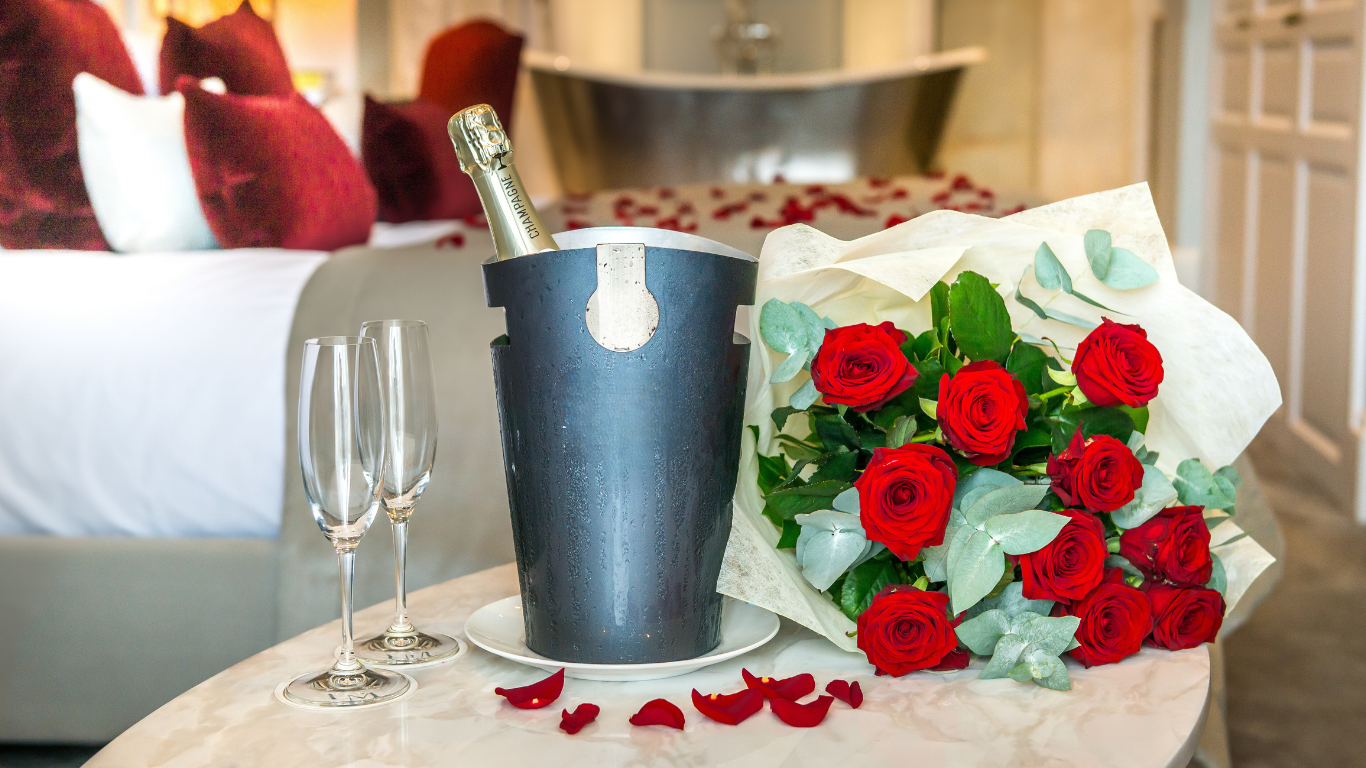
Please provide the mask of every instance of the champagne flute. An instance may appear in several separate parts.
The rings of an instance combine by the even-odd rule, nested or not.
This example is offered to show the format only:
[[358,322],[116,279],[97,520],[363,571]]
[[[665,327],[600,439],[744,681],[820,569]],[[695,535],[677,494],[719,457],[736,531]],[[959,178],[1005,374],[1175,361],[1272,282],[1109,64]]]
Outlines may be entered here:
[[378,512],[386,458],[386,434],[375,340],[357,337],[324,337],[305,341],[299,400],[299,455],[306,493],[313,517],[338,553],[342,600],[342,643],[336,652],[334,666],[323,672],[303,675],[287,684],[282,693],[289,702],[309,707],[336,708],[379,704],[404,694],[414,684],[406,675],[367,668],[355,655],[352,626],[352,595],[355,549]]
[[361,642],[357,655],[369,665],[398,666],[432,662],[456,656],[465,649],[461,641],[443,634],[420,632],[412,623],[408,614],[406,592],[406,558],[409,521],[416,503],[429,482],[437,441],[435,390],[427,325],[421,321],[387,320],[364,322],[360,334],[375,341],[385,415],[388,452],[384,475],[382,498],[394,535],[396,597],[394,618],[387,631]]

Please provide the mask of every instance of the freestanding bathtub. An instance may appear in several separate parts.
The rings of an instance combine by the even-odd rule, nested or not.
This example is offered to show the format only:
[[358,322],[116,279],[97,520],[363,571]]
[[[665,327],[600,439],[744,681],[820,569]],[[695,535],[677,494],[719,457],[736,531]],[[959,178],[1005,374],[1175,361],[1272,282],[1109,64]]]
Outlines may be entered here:
[[779,176],[790,182],[840,182],[856,177],[918,173],[931,167],[959,79],[966,66],[985,60],[985,49],[973,47],[922,56],[897,66],[884,69],[753,76],[609,71],[576,65],[566,57],[537,50],[524,54],[544,117],[559,178],[566,192],[583,193],[603,189],[703,182],[770,182]]

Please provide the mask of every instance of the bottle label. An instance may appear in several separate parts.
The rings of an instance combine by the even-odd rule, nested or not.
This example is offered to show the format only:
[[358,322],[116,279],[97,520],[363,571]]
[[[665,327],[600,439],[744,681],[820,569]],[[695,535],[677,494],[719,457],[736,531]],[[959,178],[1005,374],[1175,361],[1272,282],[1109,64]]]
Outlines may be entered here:
[[532,211],[523,198],[520,186],[510,173],[506,172],[504,167],[499,167],[499,180],[510,208],[528,238],[534,239],[540,237],[541,233],[534,220]]

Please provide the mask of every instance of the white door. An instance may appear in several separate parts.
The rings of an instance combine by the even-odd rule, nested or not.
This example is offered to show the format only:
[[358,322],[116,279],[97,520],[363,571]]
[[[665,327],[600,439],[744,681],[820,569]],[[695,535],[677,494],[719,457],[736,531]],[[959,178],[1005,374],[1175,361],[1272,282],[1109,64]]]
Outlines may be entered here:
[[1361,440],[1366,381],[1362,261],[1363,239],[1360,149],[1363,20],[1360,0],[1216,0],[1211,169],[1215,302],[1240,320],[1268,357],[1280,381],[1285,404],[1267,425],[1260,442],[1274,450],[1257,454],[1288,464],[1293,471],[1312,477],[1343,505],[1355,508],[1358,519],[1366,523],[1366,494],[1361,491]]

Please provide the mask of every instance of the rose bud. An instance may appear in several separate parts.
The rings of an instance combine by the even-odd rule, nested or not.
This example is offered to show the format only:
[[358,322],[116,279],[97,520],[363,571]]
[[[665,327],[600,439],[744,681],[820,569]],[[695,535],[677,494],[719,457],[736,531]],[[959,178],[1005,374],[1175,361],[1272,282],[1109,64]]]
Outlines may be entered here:
[[758,689],[747,688],[739,692],[727,695],[719,694],[702,695],[695,688],[692,692],[692,699],[695,708],[709,719],[728,725],[737,725],[762,709],[765,697]]
[[805,673],[792,677],[780,680],[767,677],[757,677],[742,668],[742,676],[748,688],[758,690],[766,698],[783,698],[791,700],[797,700],[814,691],[815,687],[814,677],[809,673]]
[[1214,641],[1220,629],[1226,606],[1223,598],[1217,591],[1205,588],[1181,588],[1164,585],[1150,587],[1145,592],[1152,607],[1154,625],[1151,640],[1154,645],[1173,651],[1196,647],[1204,643]]
[[825,689],[827,693],[855,709],[859,708],[863,701],[863,693],[859,682],[855,681],[851,683],[844,680],[834,680],[827,685]]
[[1079,427],[1066,451],[1048,458],[1047,471],[1053,481],[1052,488],[1065,504],[1082,506],[1094,513],[1113,512],[1133,500],[1143,481],[1144,467],[1125,444],[1107,434],[1084,438]]
[[496,688],[495,693],[506,698],[511,705],[522,709],[534,709],[544,707],[554,702],[560,695],[562,691],[565,677],[564,670],[561,670],[538,682],[522,687],[510,689]]
[[664,699],[655,699],[648,702],[634,715],[628,721],[634,726],[662,725],[683,731],[685,723],[684,713],[675,705]]
[[1120,555],[1127,559],[1149,580],[1165,581],[1178,586],[1196,587],[1207,585],[1212,575],[1213,563],[1210,551],[1211,535],[1203,516],[1203,508],[1199,506],[1179,506],[1164,509],[1156,516],[1138,527],[1122,532],[1120,540]]
[[937,420],[941,431],[950,444],[976,465],[985,466],[997,464],[1009,457],[1017,432],[1026,428],[1025,418],[1028,410],[1028,400],[1023,384],[994,361],[979,361],[963,366],[952,378],[946,373],[940,380]]
[[1083,394],[1093,403],[1099,406],[1125,405],[1136,408],[1146,405],[1156,394],[1164,376],[1161,354],[1147,338],[1146,331],[1139,326],[1114,323],[1104,318],[1101,325],[1092,331],[1079,345],[1072,363],[1072,371]]
[[811,364],[811,375],[815,388],[823,395],[826,404],[845,404],[858,413],[877,409],[910,387],[918,374],[899,347],[907,337],[889,321],[876,326],[857,324],[826,331],[822,344]]
[[971,658],[969,650],[963,646],[958,646],[943,657],[938,664],[930,668],[930,671],[941,672],[955,671],[964,669],[969,665]]
[[924,546],[937,546],[943,544],[944,533],[952,506],[958,472],[950,456],[938,447],[921,444],[910,444],[901,448],[875,448],[868,466],[854,484],[859,494],[860,522],[869,540],[883,543],[902,560],[913,561]]
[[876,595],[869,607],[859,617],[857,623],[857,647],[864,652],[869,662],[882,672],[897,677],[912,671],[934,667],[958,647],[958,640],[948,616],[949,596],[943,593],[923,591],[906,585],[889,585]]
[[1147,598],[1142,592],[1123,583],[1123,573],[1118,567],[1106,570],[1103,582],[1079,601],[1069,606],[1058,603],[1053,611],[1058,615],[1077,616],[1081,621],[1074,637],[1080,646],[1070,652],[1073,657],[1087,667],[1113,663],[1138,652],[1152,628],[1152,610]]
[[828,695],[818,697],[815,701],[805,704],[801,704],[785,699],[770,699],[770,708],[783,722],[790,726],[808,728],[817,726],[824,720],[834,699]]
[[1021,555],[1016,558],[1021,567],[1023,597],[1033,600],[1050,600],[1068,602],[1080,599],[1101,583],[1104,573],[1104,561],[1107,556],[1104,526],[1098,518],[1087,512],[1079,510],[1064,510],[1057,513],[1070,517],[1069,521],[1051,542],[1035,552]]
[[589,703],[585,703],[578,706],[572,714],[568,709],[562,710],[562,718],[559,728],[572,735],[578,733],[581,729],[594,721],[600,712],[600,708],[596,705]]

